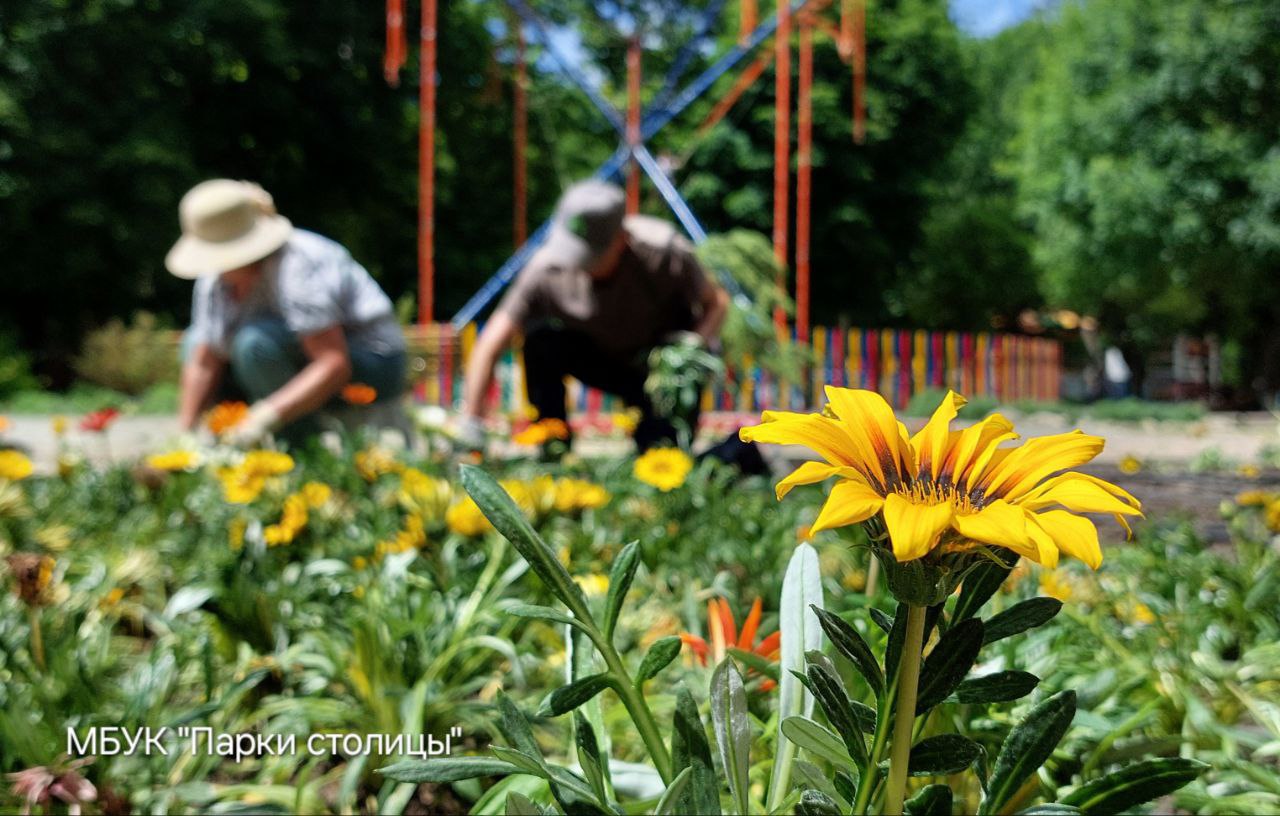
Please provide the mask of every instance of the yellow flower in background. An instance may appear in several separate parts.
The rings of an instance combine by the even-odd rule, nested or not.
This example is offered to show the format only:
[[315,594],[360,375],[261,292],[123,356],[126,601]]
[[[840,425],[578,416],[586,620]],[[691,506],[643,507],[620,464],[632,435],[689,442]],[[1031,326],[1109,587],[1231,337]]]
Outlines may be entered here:
[[602,597],[608,592],[609,584],[609,579],[607,575],[596,573],[591,574],[574,576],[574,580],[579,586],[587,597]]
[[629,435],[634,434],[635,430],[638,425],[641,413],[637,410],[628,410],[630,411],[614,413],[611,418],[614,427]]
[[1280,500],[1274,500],[1266,505],[1264,518],[1266,525],[1271,532],[1280,532]]
[[68,426],[68,421],[66,417],[61,415],[53,417],[51,424],[53,433],[58,437],[62,437],[66,433]]
[[384,475],[401,471],[405,467],[396,458],[393,452],[383,447],[374,446],[358,452],[354,456],[355,467],[360,476],[369,482],[373,482]]
[[1127,528],[1126,516],[1141,516],[1139,501],[1118,486],[1084,473],[1063,472],[1092,460],[1103,448],[1104,440],[1078,431],[1031,439],[1016,448],[999,447],[1018,436],[1008,420],[997,413],[962,431],[949,430],[965,398],[949,391],[925,427],[911,437],[882,397],[874,392],[828,386],[826,414],[811,414],[765,411],[760,425],[743,428],[739,434],[744,441],[804,445],[826,460],[806,462],[776,485],[779,499],[797,485],[814,484],[835,476],[837,481],[811,529],[815,532],[882,518],[897,562],[915,561],[933,552],[961,552],[985,545],[1004,547],[1045,566],[1055,566],[1062,552],[1096,568],[1103,559],[1094,522],[1075,513],[1109,513]]
[[1254,506],[1263,506],[1273,501],[1277,498],[1276,494],[1266,491],[1254,489],[1242,492],[1237,495],[1235,500],[1238,505],[1243,507]]
[[282,475],[291,471],[295,465],[294,460],[286,453],[268,450],[255,450],[246,454],[240,466],[247,471],[265,476]]
[[184,450],[177,450],[168,452],[156,454],[147,457],[145,461],[147,465],[158,470],[170,472],[195,470],[201,460],[199,454],[193,451]]
[[247,523],[244,518],[237,517],[230,522],[228,529],[228,542],[229,546],[232,551],[239,551],[243,546]]
[[73,530],[70,526],[62,524],[53,524],[41,528],[34,534],[34,540],[44,548],[56,552],[60,552],[69,549],[72,543]]
[[454,533],[470,537],[480,536],[493,529],[491,524],[471,497],[465,497],[448,508],[445,517],[446,526]]
[[1250,463],[1246,463],[1240,465],[1237,469],[1237,474],[1242,477],[1248,479],[1255,479],[1260,475],[1261,471],[1257,465]]
[[309,509],[317,509],[329,502],[332,496],[332,490],[326,483],[315,481],[308,481],[298,490]]
[[1057,572],[1042,571],[1039,578],[1040,593],[1064,602],[1068,601],[1073,596],[1073,588],[1072,583]]
[[352,560],[352,568],[357,571],[363,571],[368,565],[367,559],[362,556],[355,556]]
[[568,514],[588,509],[597,509],[608,503],[611,497],[607,490],[598,484],[578,479],[564,478],[556,481],[554,487],[554,507],[557,512]]
[[1118,466],[1120,471],[1124,474],[1128,475],[1132,475],[1141,471],[1143,467],[1142,461],[1131,455],[1126,455],[1120,462]]
[[400,504],[405,510],[434,521],[442,519],[452,499],[453,491],[452,486],[445,480],[432,477],[415,468],[405,468],[401,474],[400,490],[396,494]]
[[305,498],[302,494],[296,493],[285,498],[280,521],[265,528],[263,532],[264,539],[268,546],[276,546],[291,543],[299,532],[304,529],[308,521],[308,506]]
[[421,548],[426,545],[426,539],[424,526],[422,518],[416,515],[409,515],[405,520],[404,527],[389,540],[380,542],[375,547],[374,560],[379,560],[386,555],[405,552]]
[[683,485],[693,466],[693,460],[686,453],[676,448],[653,448],[641,455],[634,464],[633,472],[636,478],[645,483],[655,487],[664,492],[668,492]]
[[106,608],[110,608],[116,606],[125,597],[125,592],[122,588],[116,587],[111,589],[103,599],[101,605]]
[[1156,622],[1156,617],[1153,611],[1145,604],[1139,601],[1127,600],[1117,606],[1116,611],[1119,618],[1130,625],[1150,625]]
[[234,504],[245,504],[253,502],[260,494],[266,484],[266,476],[249,471],[237,466],[218,469],[215,475],[222,485],[226,502]]
[[33,471],[33,466],[31,460],[23,454],[15,450],[0,451],[0,480],[17,481],[27,478]]

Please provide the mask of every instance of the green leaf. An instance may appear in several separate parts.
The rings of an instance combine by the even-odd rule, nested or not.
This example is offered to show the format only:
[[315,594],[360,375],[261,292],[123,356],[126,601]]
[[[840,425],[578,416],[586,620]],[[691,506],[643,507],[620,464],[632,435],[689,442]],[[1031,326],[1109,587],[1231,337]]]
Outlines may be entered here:
[[859,767],[850,756],[842,739],[828,728],[807,718],[796,716],[786,719],[782,724],[782,732],[785,737],[800,748],[838,767],[842,767],[854,771],[859,771]]
[[878,608],[870,607],[868,611],[874,623],[886,634],[891,633],[895,619]]
[[573,716],[578,760],[583,773],[595,796],[601,803],[608,802],[602,762],[595,733],[588,719],[576,711]]
[[712,723],[715,733],[722,766],[728,779],[728,785],[739,813],[749,813],[749,754],[752,735],[748,713],[745,686],[733,660],[726,657],[714,671],[710,685]]
[[490,750],[499,760],[509,763],[517,768],[517,772],[520,772],[550,780],[551,778],[546,766],[540,759],[518,750],[502,746],[491,745]]
[[524,714],[504,692],[499,692],[497,696],[497,703],[501,717],[500,730],[510,745],[522,753],[539,758],[542,756],[527,718]]
[[535,802],[517,791],[512,791],[507,794],[505,802],[505,816],[543,816],[544,810]]
[[859,721],[853,710],[844,687],[838,675],[819,663],[810,663],[807,672],[810,687],[835,731],[842,739],[851,757],[859,763],[866,761],[867,751],[862,729]]
[[687,788],[693,772],[691,767],[686,767],[676,775],[659,800],[654,811],[657,816],[670,816],[677,813],[676,807]]
[[961,683],[976,660],[983,643],[984,624],[980,619],[969,619],[949,629],[942,637],[926,659],[921,670],[916,711],[918,716],[940,703]]
[[[884,666],[887,676],[890,680],[896,676],[900,663],[900,655],[905,636],[905,631],[907,616],[907,604],[899,603],[887,641]],[[924,633],[922,639],[922,644],[929,642],[931,634],[941,613],[942,604],[926,608]]]
[[463,756],[420,760],[406,760],[394,763],[376,771],[394,781],[418,784],[423,783],[450,783],[479,777],[502,776],[520,772],[519,768],[511,763],[487,757],[475,756]]
[[606,598],[603,622],[603,629],[606,639],[611,641],[620,611],[638,568],[640,560],[640,544],[633,541],[624,547],[616,558],[609,575],[609,586]]
[[751,669],[763,675],[776,683],[780,681],[780,672],[778,663],[755,653],[729,646],[727,653]]
[[1013,701],[1022,698],[1033,691],[1041,679],[1028,672],[1010,670],[965,680],[956,687],[953,698],[958,702],[964,704],[976,704]]
[[857,784],[849,773],[840,770],[836,770],[833,776],[833,784],[840,795],[846,802],[851,804],[856,801],[857,789]]
[[554,717],[570,711],[588,701],[612,684],[612,676],[607,673],[602,673],[581,678],[554,690],[544,698],[538,712],[539,717]]
[[951,816],[953,796],[949,787],[942,784],[933,784],[925,787],[904,803],[904,816]]
[[988,644],[1044,624],[1053,618],[1061,610],[1062,602],[1056,598],[1038,597],[1020,602],[987,620],[983,645]]
[[582,628],[581,622],[567,613],[545,606],[519,603],[508,607],[506,611],[516,617],[532,619],[543,619],[580,628]]
[[460,483],[495,528],[508,539],[544,583],[572,612],[577,619],[585,624],[591,618],[582,592],[551,549],[540,538],[510,496],[491,475],[479,467],[464,465],[460,471]]
[[967,768],[980,756],[982,749],[976,742],[957,734],[941,734],[922,740],[911,748],[908,765],[908,773],[912,776],[948,775],[961,772]]
[[1176,757],[1153,759],[1135,763],[1100,778],[1089,781],[1062,799],[1062,804],[1076,806],[1083,814],[1104,814],[1124,812],[1134,807],[1174,792],[1197,778],[1211,766],[1197,760]]
[[843,816],[837,803],[822,791],[810,789],[802,793],[795,812],[800,816]]
[[720,816],[719,785],[704,727],[698,713],[697,706],[687,687],[682,684],[677,693],[672,742],[673,767],[678,769],[691,768],[692,772],[687,789],[678,801],[678,812],[704,814]]
[[1058,803],[1045,803],[1029,807],[1018,812],[1017,816],[1078,816],[1081,812],[1077,807]]
[[839,652],[852,662],[870,686],[873,693],[877,697],[882,693],[884,686],[883,674],[868,644],[854,628],[836,615],[814,606],[813,610],[828,638]]
[[1002,745],[994,763],[986,797],[982,801],[979,814],[998,813],[1029,776],[1033,774],[1052,753],[1070,726],[1076,710],[1076,696],[1073,690],[1065,690],[1045,699],[1033,707],[1023,719],[1012,729]]
[[[795,778],[795,784],[793,790],[814,789],[822,792],[839,803],[841,798],[834,785],[825,772],[812,763],[804,760],[797,759],[794,764]],[[846,808],[852,805],[848,802],[843,803]]]
[[991,548],[997,560],[985,562],[973,569],[964,579],[951,621],[953,625],[976,616],[984,604],[998,591],[1019,559],[1017,554],[1003,548]]
[[634,680],[637,686],[656,676],[659,672],[673,661],[680,652],[682,645],[681,639],[677,636],[667,636],[655,641],[646,654],[641,663]]

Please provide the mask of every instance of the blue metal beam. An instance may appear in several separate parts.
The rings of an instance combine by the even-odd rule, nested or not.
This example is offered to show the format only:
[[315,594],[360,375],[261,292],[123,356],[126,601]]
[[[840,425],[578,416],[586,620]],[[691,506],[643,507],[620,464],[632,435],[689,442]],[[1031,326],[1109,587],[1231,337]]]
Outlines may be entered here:
[[652,108],[659,108],[666,104],[700,45],[710,34],[725,4],[725,0],[712,0],[706,9],[693,36],[681,47],[668,71],[662,87],[652,102]]

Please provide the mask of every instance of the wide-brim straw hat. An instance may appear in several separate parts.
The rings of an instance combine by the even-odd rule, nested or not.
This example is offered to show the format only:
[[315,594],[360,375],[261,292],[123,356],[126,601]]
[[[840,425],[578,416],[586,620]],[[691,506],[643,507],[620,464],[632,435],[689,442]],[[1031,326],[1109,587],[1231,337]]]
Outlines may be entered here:
[[271,196],[255,183],[225,179],[217,179],[204,182],[191,189],[183,198],[179,206],[182,235],[165,257],[165,266],[178,278],[193,279],[247,266],[270,256],[287,242],[293,230],[291,222],[276,212]]

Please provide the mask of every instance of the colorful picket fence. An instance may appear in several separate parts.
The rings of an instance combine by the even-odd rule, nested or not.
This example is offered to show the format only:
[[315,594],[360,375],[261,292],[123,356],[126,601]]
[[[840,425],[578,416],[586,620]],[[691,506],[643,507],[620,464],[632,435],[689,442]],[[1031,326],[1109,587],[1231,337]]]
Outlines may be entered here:
[[[727,376],[704,394],[704,411],[755,413],[767,409],[802,410],[820,404],[823,384],[877,390],[896,408],[905,407],[913,395],[926,390],[950,388],[972,397],[993,397],[1003,402],[1056,400],[1060,397],[1061,345],[1055,340],[1003,333],[934,332],[919,330],[815,327],[811,333],[815,362],[808,374],[799,373],[794,380],[773,378],[749,358],[727,361]],[[456,334],[443,324],[408,329],[417,397],[425,403],[455,406],[461,401],[463,373],[478,331],[472,323]],[[508,351],[498,364],[488,398],[491,407],[514,416],[527,413],[519,349]],[[614,397],[572,382],[569,387],[572,406],[579,413],[594,414],[618,411],[625,407]]]

